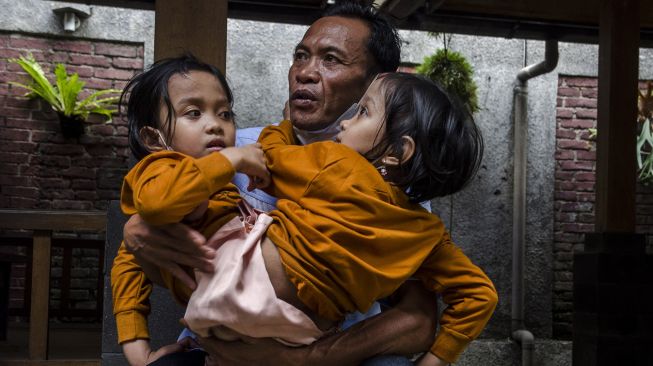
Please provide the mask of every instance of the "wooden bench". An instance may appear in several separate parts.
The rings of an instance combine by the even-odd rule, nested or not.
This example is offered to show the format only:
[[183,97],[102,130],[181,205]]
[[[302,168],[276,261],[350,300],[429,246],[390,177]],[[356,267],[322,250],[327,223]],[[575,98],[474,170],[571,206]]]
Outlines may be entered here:
[[7,366],[22,365],[26,366],[39,365],[96,366],[100,364],[99,360],[48,360],[49,309],[50,261],[53,231],[87,231],[104,232],[106,227],[106,213],[97,211],[55,211],[33,210],[0,210],[0,229],[9,230],[28,230],[33,232],[32,236],[33,244],[31,283],[29,342],[29,360],[4,360],[0,363]]

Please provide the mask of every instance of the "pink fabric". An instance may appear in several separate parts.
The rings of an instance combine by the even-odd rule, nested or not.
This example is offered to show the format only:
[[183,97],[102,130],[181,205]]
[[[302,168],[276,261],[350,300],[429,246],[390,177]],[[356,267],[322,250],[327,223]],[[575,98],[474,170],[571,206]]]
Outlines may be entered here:
[[243,220],[239,217],[234,218],[213,235],[209,242],[216,243],[217,252],[213,264],[216,271],[212,274],[196,271],[196,277],[198,286],[190,298],[184,318],[192,331],[204,337],[211,335],[227,340],[240,339],[241,335],[258,338],[271,337],[289,345],[305,345],[313,342],[320,337],[323,333],[306,314],[293,306],[277,298],[266,269],[260,243],[273,218],[263,213],[258,214],[246,211]]

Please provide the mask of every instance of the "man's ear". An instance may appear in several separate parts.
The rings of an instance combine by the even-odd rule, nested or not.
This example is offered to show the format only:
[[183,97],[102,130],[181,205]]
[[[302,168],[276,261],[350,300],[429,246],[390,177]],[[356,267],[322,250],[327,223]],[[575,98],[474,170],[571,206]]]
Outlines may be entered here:
[[159,131],[159,130],[149,126],[145,126],[140,129],[139,134],[141,140],[147,149],[152,152],[166,150],[165,140],[163,142],[163,137]]
[[413,139],[409,136],[404,135],[401,139],[402,139],[402,154],[401,158],[396,157],[391,155],[388,155],[381,160],[387,166],[395,167],[408,161],[414,155],[415,149],[415,143]]

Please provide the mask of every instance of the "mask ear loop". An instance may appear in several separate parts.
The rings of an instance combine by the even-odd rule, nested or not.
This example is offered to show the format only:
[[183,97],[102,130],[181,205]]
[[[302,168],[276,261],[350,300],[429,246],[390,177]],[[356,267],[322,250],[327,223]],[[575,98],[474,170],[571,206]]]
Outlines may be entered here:
[[154,129],[156,132],[158,136],[159,142],[165,149],[166,150],[173,150],[166,142],[164,137],[162,133],[159,129]]

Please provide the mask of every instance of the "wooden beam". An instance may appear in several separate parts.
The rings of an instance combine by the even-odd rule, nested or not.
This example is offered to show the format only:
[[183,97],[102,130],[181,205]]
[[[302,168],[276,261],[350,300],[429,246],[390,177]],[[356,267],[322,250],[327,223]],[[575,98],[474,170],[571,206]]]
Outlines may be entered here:
[[33,360],[47,360],[48,336],[49,326],[48,317],[50,274],[51,233],[51,231],[36,231],[34,235],[32,273],[31,309],[30,316],[29,349],[29,358]]
[[170,57],[174,57],[186,52],[190,52],[205,62],[215,65],[224,72],[226,67],[227,6],[227,0],[157,0],[155,4],[155,27],[154,60]]
[[36,210],[20,210],[2,209],[0,212],[0,229],[50,230],[85,230],[104,231],[106,228],[106,212],[102,211],[58,211]]
[[596,196],[595,215],[597,232],[635,232],[636,135],[637,98],[639,55],[639,0],[601,0],[599,62],[597,139]]
[[0,360],[0,365],[5,366],[100,366],[102,361],[93,359],[88,360],[86,359],[59,359],[55,360]]

